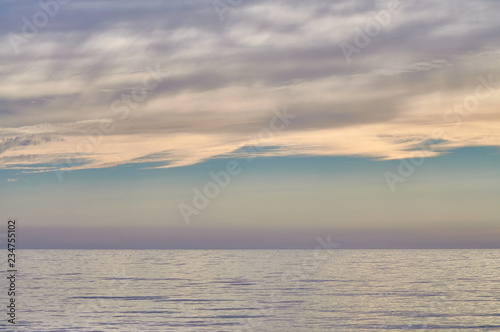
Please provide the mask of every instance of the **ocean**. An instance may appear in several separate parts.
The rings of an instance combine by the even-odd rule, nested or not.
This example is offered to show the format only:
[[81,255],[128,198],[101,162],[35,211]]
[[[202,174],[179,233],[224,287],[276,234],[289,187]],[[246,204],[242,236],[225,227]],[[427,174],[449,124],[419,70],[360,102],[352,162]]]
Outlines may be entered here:
[[[308,331],[386,331],[409,330],[432,331],[500,331],[500,250],[331,250],[18,250],[16,282],[16,325],[7,324],[8,316],[4,314],[0,323],[3,330],[14,331]],[[7,279],[2,277],[2,307],[7,304]]]

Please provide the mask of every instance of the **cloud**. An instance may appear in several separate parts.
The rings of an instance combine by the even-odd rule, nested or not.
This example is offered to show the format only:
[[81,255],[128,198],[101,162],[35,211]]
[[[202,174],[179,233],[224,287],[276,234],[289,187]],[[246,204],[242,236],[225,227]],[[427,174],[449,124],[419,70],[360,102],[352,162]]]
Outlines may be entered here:
[[[236,156],[251,138],[267,127],[275,109],[285,107],[296,116],[286,129],[253,144],[278,148],[262,150],[265,155],[349,155],[388,159],[405,158],[415,153],[417,142],[441,140],[432,151],[419,151],[427,157],[436,156],[449,149],[465,146],[500,146],[498,81],[500,81],[498,35],[500,24],[494,15],[500,4],[486,0],[474,2],[458,1],[452,4],[418,1],[391,18],[391,22],[347,63],[339,43],[353,42],[357,28],[363,29],[376,12],[389,8],[386,1],[302,2],[301,1],[248,1],[231,9],[221,23],[211,1],[123,2],[101,1],[72,2],[66,5],[15,54],[9,42],[9,33],[22,34],[23,16],[30,17],[41,8],[35,3],[29,6],[12,3],[3,4],[0,16],[0,161],[2,168],[28,167],[43,170],[59,167],[80,168],[106,167],[154,160],[168,167],[188,165],[219,156]],[[467,104],[482,82],[477,77],[493,82],[480,90],[485,95],[472,110]]]
[[47,143],[56,140],[58,140],[53,138],[45,136],[37,136],[39,137],[33,135],[29,136],[21,137],[18,136],[10,138],[6,138],[0,141],[0,154],[10,149],[16,149],[21,150],[26,147],[31,146],[35,146],[41,144]]

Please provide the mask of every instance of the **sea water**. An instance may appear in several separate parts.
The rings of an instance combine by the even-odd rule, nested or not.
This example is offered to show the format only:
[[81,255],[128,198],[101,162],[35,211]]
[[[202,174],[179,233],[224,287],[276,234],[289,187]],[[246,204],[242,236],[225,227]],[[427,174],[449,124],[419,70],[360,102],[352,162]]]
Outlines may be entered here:
[[[500,250],[214,250],[19,250],[17,254],[16,307],[16,325],[7,324],[7,314],[2,314],[0,328],[10,331],[376,331],[418,330],[429,331],[500,331]],[[2,277],[1,291],[2,307],[7,305],[7,279]]]

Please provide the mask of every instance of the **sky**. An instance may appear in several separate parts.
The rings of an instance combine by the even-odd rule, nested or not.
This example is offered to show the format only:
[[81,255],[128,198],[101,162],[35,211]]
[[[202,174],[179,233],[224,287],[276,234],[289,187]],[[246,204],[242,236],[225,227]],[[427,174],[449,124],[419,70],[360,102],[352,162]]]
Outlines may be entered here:
[[500,246],[500,111],[500,23],[495,14],[500,8],[498,1],[366,1],[230,0],[196,1],[79,1],[75,0],[7,1],[0,2],[0,219],[17,218],[20,245],[25,248],[164,248],[187,249],[249,248],[316,248],[322,239],[331,239],[342,248],[491,248]]

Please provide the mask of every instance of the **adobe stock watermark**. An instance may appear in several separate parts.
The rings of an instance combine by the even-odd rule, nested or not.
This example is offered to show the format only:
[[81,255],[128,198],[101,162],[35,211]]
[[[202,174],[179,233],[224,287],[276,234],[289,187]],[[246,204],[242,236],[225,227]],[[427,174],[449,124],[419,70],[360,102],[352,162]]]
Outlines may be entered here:
[[[500,82],[493,81],[493,75],[491,74],[486,78],[483,76],[477,76],[478,83],[475,88],[474,92],[465,97],[462,102],[454,104],[452,108],[447,110],[443,115],[443,121],[446,123],[455,123],[454,130],[459,129],[465,119],[469,118],[479,107],[481,102],[489,99],[496,89],[500,88]],[[396,173],[387,170],[384,174],[385,179],[392,193],[396,192],[396,184],[403,183],[415,172],[416,168],[424,164],[426,153],[435,151],[435,145],[441,141],[447,139],[444,128],[433,130],[431,140],[417,143],[419,149],[413,152],[414,156],[401,160]]]
[[[338,249],[341,245],[340,243],[332,242],[331,235],[328,235],[325,240],[318,236],[316,239],[317,245],[312,256],[303,260],[300,265],[296,266],[285,274],[282,275],[282,283],[289,284],[293,282],[292,287],[296,288],[300,286],[300,281],[312,276],[314,274],[318,272],[319,268],[319,262],[326,260],[328,256],[333,254],[333,249]],[[325,255],[324,255],[325,251],[328,255]]]
[[291,269],[282,273],[280,277],[280,287],[274,287],[275,289],[269,295],[269,300],[264,303],[255,302],[254,305],[259,308],[260,316],[256,317],[246,318],[243,328],[241,326],[238,331],[260,331],[265,323],[265,320],[273,315],[276,309],[276,304],[280,302],[280,293],[279,289],[286,289],[288,290],[301,287],[301,281],[310,278],[319,271],[320,263],[328,259],[328,257],[333,255],[334,249],[338,249],[341,245],[340,243],[332,242],[331,234],[324,239],[318,236],[316,239],[317,245],[312,254],[302,260],[300,264],[295,266]]
[[[223,170],[216,172],[209,172],[210,180],[200,189],[195,187],[193,190],[194,195],[192,199],[192,205],[184,203],[178,205],[180,213],[186,225],[190,225],[192,216],[197,216],[208,207],[211,201],[220,195],[223,190],[228,187],[234,177],[242,173],[244,164],[241,160],[231,159],[226,164]],[[252,162],[256,156],[258,151],[264,148],[261,144],[263,141],[272,140],[277,132],[283,131],[297,115],[287,113],[285,106],[282,110],[273,110],[274,116],[268,121],[268,126],[263,128],[253,137],[248,140],[244,147],[251,147],[251,156],[245,159],[247,163]]]
[[221,22],[225,21],[225,16],[227,12],[229,12],[238,7],[243,3],[243,0],[212,0],[212,4]]
[[138,108],[141,103],[145,102],[149,94],[156,89],[163,80],[159,64],[157,64],[155,69],[149,66],[146,69],[148,75],[143,77],[142,83],[132,88],[131,92],[127,94],[122,94],[120,98],[116,98],[110,106],[110,110],[113,115],[112,119],[101,119],[95,128],[82,130],[82,134],[86,137],[78,142],[74,149],[68,150],[64,163],[56,161],[52,162],[52,166],[57,167],[55,172],[59,182],[63,181],[63,174],[70,171],[71,166],[79,162],[79,158],[94,151],[104,140],[104,135],[113,133],[115,129],[115,122],[118,120],[126,120],[130,115],[132,111]]
[[7,37],[12,48],[17,55],[20,51],[20,46],[27,44],[31,40],[39,33],[39,29],[43,28],[49,23],[50,19],[55,17],[60,11],[61,6],[68,4],[71,0],[40,0],[37,4],[40,9],[33,14],[31,18],[24,16],[20,19],[23,23],[19,33],[10,32]]
[[351,63],[353,54],[360,54],[362,50],[366,48],[371,44],[372,40],[380,35],[383,29],[388,27],[391,23],[395,15],[399,15],[403,10],[406,7],[412,6],[417,0],[411,0],[407,1],[402,5],[399,0],[394,0],[388,4],[387,8],[371,14],[371,18],[366,22],[364,26],[356,26],[354,29],[354,35],[351,43],[345,42],[341,42],[339,46],[348,64]]

